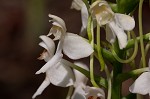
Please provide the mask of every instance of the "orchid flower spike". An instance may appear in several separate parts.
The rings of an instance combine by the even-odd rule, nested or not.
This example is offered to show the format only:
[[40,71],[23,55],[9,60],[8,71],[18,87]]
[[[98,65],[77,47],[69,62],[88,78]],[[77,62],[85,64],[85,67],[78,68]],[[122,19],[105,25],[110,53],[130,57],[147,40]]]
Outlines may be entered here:
[[129,88],[129,91],[132,93],[136,93],[144,95],[149,94],[150,97],[150,85],[149,87],[150,81],[150,58],[149,60],[149,71],[147,72],[142,73],[135,81]]
[[88,19],[88,15],[89,17],[87,7],[86,6],[82,0],[73,0],[72,2],[71,9],[74,9],[82,11],[81,12],[82,28],[81,26],[80,34],[81,36],[85,36],[85,35],[86,31],[85,33],[87,27]]
[[40,59],[44,59],[47,63],[46,62],[45,66],[49,66],[49,69],[46,70],[46,75],[45,79],[41,85],[40,86],[35,93],[32,98],[34,99],[36,96],[41,94],[47,86],[51,83],[56,86],[67,87],[73,85],[74,81],[74,76],[73,72],[69,66],[64,65],[61,61],[62,55],[56,54],[54,55],[55,48],[55,44],[54,44],[53,40],[46,36],[40,36],[40,37],[43,41],[40,43],[38,44],[42,47],[46,49],[45,50],[41,55]]
[[[103,90],[99,88],[94,87],[90,87],[86,85],[88,80],[88,78],[84,75],[78,71],[76,70],[74,70],[74,72],[76,80],[74,85],[75,89],[75,90],[71,98],[72,99],[100,99],[98,98],[103,99],[105,99],[105,94]],[[75,62],[75,64],[87,70],[89,70],[86,65],[80,62]]]
[[135,26],[135,22],[133,18],[134,17],[131,17],[127,15],[118,13],[114,13],[111,9],[109,5],[106,1],[102,0],[98,0],[96,1],[91,5],[90,10],[90,11],[92,15],[93,19],[95,19],[100,26],[105,25],[106,25],[106,40],[110,42],[110,43],[114,43],[114,42],[116,38],[116,36],[117,36],[119,44],[120,49],[122,49],[126,47],[127,43],[127,36],[125,32],[126,31],[131,31]]
[[55,62],[55,64],[63,57],[59,57],[62,55],[62,51],[65,52],[63,53],[69,57],[69,58],[74,59],[78,59],[82,58],[87,57],[93,53],[93,49],[91,45],[81,37],[76,34],[71,33],[67,32],[66,31],[66,26],[63,20],[60,18],[56,16],[49,14],[49,17],[53,19],[51,20],[53,25],[51,29],[50,28],[50,33],[47,35],[52,35],[52,33],[55,37],[55,40],[58,39],[60,40],[58,44],[56,52],[54,56],[48,63],[51,63],[48,65],[44,65],[37,73],[37,74],[46,72],[46,70],[50,68],[52,64],[53,66]]

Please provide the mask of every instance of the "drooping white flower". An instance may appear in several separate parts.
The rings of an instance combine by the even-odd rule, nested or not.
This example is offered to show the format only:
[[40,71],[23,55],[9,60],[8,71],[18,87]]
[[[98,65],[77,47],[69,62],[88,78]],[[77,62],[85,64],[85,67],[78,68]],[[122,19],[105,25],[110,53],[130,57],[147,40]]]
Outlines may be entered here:
[[69,58],[74,59],[78,59],[82,58],[87,57],[94,52],[93,51],[93,50],[90,44],[87,42],[81,37],[76,34],[71,33],[67,32],[66,31],[66,27],[64,21],[60,18],[56,16],[49,14],[49,17],[53,19],[49,21],[51,21],[54,23],[52,23],[53,25],[51,29],[50,28],[50,33],[47,35],[49,36],[53,34],[55,36],[54,40],[59,40],[58,46],[56,52],[55,57],[53,58],[49,61],[38,71],[37,70],[37,74],[47,72],[45,71],[53,65],[53,63],[57,63],[59,60],[59,58],[61,59],[61,57],[58,57],[57,56],[63,54],[62,53],[62,50]]
[[[75,90],[71,98],[72,99],[96,99],[100,98],[101,99],[105,99],[105,94],[103,90],[99,88],[94,87],[90,87],[86,85],[88,80],[88,78],[84,75],[78,71],[76,70],[74,70],[74,72],[76,80],[74,85],[75,89]],[[87,66],[85,64],[78,62],[75,63],[75,64],[87,70],[88,70]]]
[[114,13],[111,9],[107,2],[103,0],[98,0],[96,1],[91,5],[90,9],[91,15],[92,13],[93,18],[97,20],[97,22],[100,26],[105,25],[106,25],[106,40],[110,42],[110,43],[114,43],[114,42],[117,36],[118,40],[120,49],[122,49],[126,47],[127,43],[127,36],[125,32],[126,31],[131,31],[135,26],[135,22],[133,18],[127,15],[118,13]]
[[49,69],[46,70],[46,75],[45,79],[41,85],[40,86],[35,93],[32,98],[34,99],[36,96],[41,94],[47,86],[51,83],[54,85],[63,87],[67,87],[73,85],[74,81],[74,76],[72,71],[70,67],[65,65],[61,62],[62,55],[61,53],[57,53],[54,55],[55,48],[55,44],[54,44],[53,40],[46,36],[40,36],[40,37],[43,41],[40,43],[38,44],[42,47],[46,49],[45,50],[41,55],[40,59],[43,59],[48,63],[44,64],[49,66]]
[[82,0],[73,0],[72,3],[71,8],[74,9],[82,11],[81,12],[81,18],[82,22],[81,20],[82,24],[81,31],[80,30],[80,35],[84,36],[86,32],[85,31],[87,27],[88,19],[88,15],[89,17],[87,7],[86,6]]
[[[47,62],[40,70],[35,73],[38,74],[46,72],[46,76],[45,79],[41,85],[33,96],[34,99],[37,95],[40,95],[47,86],[51,83],[54,85],[63,87],[67,87],[73,85],[74,81],[74,76],[72,71],[70,67],[65,64],[65,65],[63,64],[62,59],[63,56],[62,51],[70,58],[73,59],[78,59],[86,57],[93,53],[93,50],[90,44],[86,42],[83,38],[75,34],[66,32],[66,27],[64,21],[60,18],[56,16],[50,14],[49,17],[53,19],[51,20],[53,25],[48,35],[49,36],[53,34],[55,37],[52,41],[49,37],[45,36],[40,36],[40,38],[44,41],[39,44],[39,45],[46,49],[45,50],[39,59],[43,59]],[[55,53],[55,45],[53,40],[57,40],[59,40],[59,41],[57,48]]]
[[129,91],[132,93],[136,93],[144,95],[149,94],[150,97],[150,84],[149,86],[150,82],[150,58],[149,60],[149,71],[147,72],[142,73],[135,81],[129,88]]

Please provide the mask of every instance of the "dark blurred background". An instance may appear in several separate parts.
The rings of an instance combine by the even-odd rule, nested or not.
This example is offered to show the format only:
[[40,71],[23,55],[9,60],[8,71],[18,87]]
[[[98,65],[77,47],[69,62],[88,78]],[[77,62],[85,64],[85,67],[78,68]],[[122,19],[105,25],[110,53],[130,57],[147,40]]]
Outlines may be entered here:
[[[80,12],[75,10],[70,9],[71,4],[72,0],[0,0],[0,99],[31,99],[32,96],[44,79],[45,75],[44,74],[36,75],[35,76],[35,72],[41,68],[46,62],[37,60],[39,56],[43,49],[37,45],[41,41],[39,38],[40,35],[44,35],[48,34],[51,24],[47,21],[49,20],[48,15],[50,13],[58,16],[62,18],[66,22],[67,30],[74,33],[79,33],[81,25]],[[65,99],[67,92],[68,88],[62,88],[51,85],[45,89],[42,95],[39,96],[35,99]],[[145,3],[143,12],[144,14],[143,18],[144,20],[144,33],[150,32],[150,9],[148,3]],[[137,16],[137,10],[135,14]],[[137,17],[135,21],[137,22]]]

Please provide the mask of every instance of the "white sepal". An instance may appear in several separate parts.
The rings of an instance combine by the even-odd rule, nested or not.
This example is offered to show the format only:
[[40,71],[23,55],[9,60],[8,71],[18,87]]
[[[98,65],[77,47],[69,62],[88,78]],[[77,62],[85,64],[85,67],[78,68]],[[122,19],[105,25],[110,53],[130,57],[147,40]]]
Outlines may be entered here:
[[65,65],[61,62],[58,63],[54,66],[51,67],[47,72],[47,73],[49,76],[49,78],[52,84],[57,86],[66,87],[70,86],[74,84],[74,76],[73,72],[70,67]]
[[106,24],[106,40],[111,43],[111,44],[115,42],[116,38],[116,34],[115,36],[114,31],[113,33],[109,26],[110,25]]
[[84,87],[83,86],[79,86],[77,87],[76,87],[74,92],[71,98],[72,99],[86,99],[85,94]]
[[57,53],[43,66],[38,72],[37,70],[36,74],[44,73],[45,72],[51,67],[55,65],[59,62],[60,62],[63,56],[63,54],[61,53]]
[[88,18],[89,14],[88,16],[88,11],[85,4],[82,6],[81,13],[82,25],[85,29],[86,28],[88,23]]
[[90,44],[87,42],[81,37],[75,34],[71,33],[67,33],[64,40],[63,51],[69,58],[74,59],[78,59],[86,57],[93,53],[93,50]]
[[128,15],[117,13],[115,13],[115,17],[114,18],[116,22],[117,25],[123,29],[128,31],[132,30],[135,26],[135,23],[134,18]]
[[150,86],[149,88],[150,80],[150,72],[145,72],[141,74],[129,88],[129,91],[132,93],[136,93],[144,95],[149,94],[150,96]]
[[[81,85],[86,86],[88,79],[86,76],[77,70],[75,69],[73,69],[75,77],[75,82],[74,87],[80,86]],[[74,62],[74,64],[80,67],[89,71],[89,70],[86,64],[78,61]]]
[[97,22],[100,26],[105,25],[111,21],[113,19],[114,13],[111,9],[107,2],[103,0],[97,0],[93,3],[92,4],[90,7],[90,11],[93,18],[97,20]]
[[123,29],[118,26],[114,21],[112,21],[108,23],[110,28],[115,35],[117,36],[119,44],[120,49],[122,49],[126,47],[127,43],[127,36]]
[[65,22],[59,17],[51,14],[47,15],[51,18],[53,19],[49,21],[52,21],[58,23],[62,28],[62,30],[66,32],[66,27]]
[[43,82],[40,86],[32,97],[32,99],[35,99],[35,97],[41,94],[44,90],[50,83],[48,76],[46,76],[45,80]]
[[44,41],[40,43],[39,44],[39,45],[47,50],[51,57],[52,55],[53,57],[55,50],[55,45],[54,41],[50,38],[46,36],[43,35],[39,37]]
[[72,2],[71,9],[81,10],[84,4],[85,3],[81,0],[73,0]]

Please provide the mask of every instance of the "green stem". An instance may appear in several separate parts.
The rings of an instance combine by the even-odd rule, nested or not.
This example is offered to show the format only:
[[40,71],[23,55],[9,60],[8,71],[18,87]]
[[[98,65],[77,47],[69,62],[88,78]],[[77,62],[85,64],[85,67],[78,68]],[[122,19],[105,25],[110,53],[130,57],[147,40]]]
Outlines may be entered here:
[[[91,54],[90,59],[90,76],[91,82],[94,87],[99,87],[95,81],[94,76],[94,54]],[[91,45],[93,48],[94,50],[94,37],[93,26],[93,22],[91,22],[91,34],[92,36]]]
[[[132,40],[128,40],[128,44],[127,44],[126,48],[123,49],[125,50],[129,49],[133,47],[135,42],[134,43],[134,39],[130,39]],[[149,41],[150,39],[149,40],[150,36],[150,33],[146,33],[148,34],[143,35],[143,40],[145,41]],[[137,41],[139,42],[140,41],[140,37],[137,37]]]
[[82,0],[85,4],[88,10],[90,7],[88,1],[89,0]]
[[[111,63],[114,63],[116,60],[110,51],[106,49],[102,48],[101,47],[102,55],[103,57]],[[124,50],[127,50],[131,48],[135,45],[135,41],[136,40],[132,39],[130,40],[129,40],[127,45],[125,49],[124,47]],[[149,41],[150,33],[146,33],[148,34],[143,35],[143,40],[147,42]],[[97,46],[95,43],[94,47],[96,55],[95,53],[96,56],[97,54]],[[136,37],[138,43],[140,41],[140,37]],[[89,34],[89,39],[91,36],[91,34]],[[90,23],[90,22],[89,21],[89,23]]]
[[91,28],[92,17],[90,15],[88,19],[87,29],[87,33],[89,41],[90,43],[92,39]]
[[74,86],[70,86],[69,89],[68,93],[66,97],[66,99],[71,99],[71,96],[74,88],[72,87]]
[[106,65],[105,68],[105,72],[107,77],[108,85],[108,90],[107,99],[111,99],[111,97],[112,91],[111,93],[112,89],[111,91],[112,87],[111,76],[109,71]]
[[135,99],[144,99],[143,95],[139,94],[137,94],[137,98]]
[[[90,72],[72,63],[71,62],[64,59],[63,58],[61,62],[67,66],[71,66],[70,67],[77,70],[83,74],[88,78],[90,78]],[[99,84],[105,88],[107,88],[108,87],[106,79],[104,79],[104,78],[97,75],[95,75],[95,81]]]
[[101,71],[103,71],[105,67],[105,63],[104,60],[102,56],[101,49],[101,47],[100,40],[101,42],[100,37],[100,27],[97,23],[97,51],[99,60],[101,67]]
[[[133,69],[135,69],[135,59],[133,59],[129,64],[132,68]],[[131,53],[133,53],[133,49],[129,49],[128,51],[127,49],[127,57],[130,57]],[[135,32],[133,31],[130,32],[129,30],[127,34],[128,36],[128,40],[132,39],[131,38],[131,32]],[[137,39],[136,38],[136,40],[137,40]],[[135,41],[135,40],[134,39],[134,41]],[[138,41],[137,42],[138,44]]]
[[139,28],[140,42],[141,47],[142,61],[143,67],[146,67],[146,62],[144,49],[143,36],[142,22],[142,9],[143,1],[145,0],[140,0],[139,5],[139,14],[138,19],[139,17]]
[[[101,48],[101,52],[103,57],[104,58],[110,62],[110,63],[114,63],[116,60],[110,51],[107,50],[103,48]],[[97,58],[98,56],[97,52],[98,50],[96,44],[94,47],[95,51],[94,53],[96,54],[94,54]]]
[[[150,41],[149,41],[145,48],[145,56],[146,56],[150,48]],[[142,59],[141,57],[139,69],[140,68],[142,67]]]
[[122,82],[130,78],[135,77],[139,75],[144,72],[148,71],[150,69],[146,68],[142,68],[134,70],[124,73],[120,74],[119,74],[116,79],[118,80],[118,84],[120,82]]
[[[118,75],[122,73],[122,66],[123,64],[116,61],[117,62],[113,63],[113,76],[112,91],[112,99],[121,99],[121,95],[122,83],[118,83],[118,80],[116,78]],[[122,58],[124,56],[124,52],[119,49],[119,46],[117,40],[114,44],[114,49],[118,56]]]
[[137,54],[138,50],[138,43],[136,38],[134,32],[132,32],[132,35],[134,39],[135,43],[134,51],[131,57],[130,58],[125,60],[120,58],[119,56],[118,58],[118,56],[114,50],[112,48],[112,53],[116,60],[120,62],[121,63],[128,63],[132,61],[133,61]]

